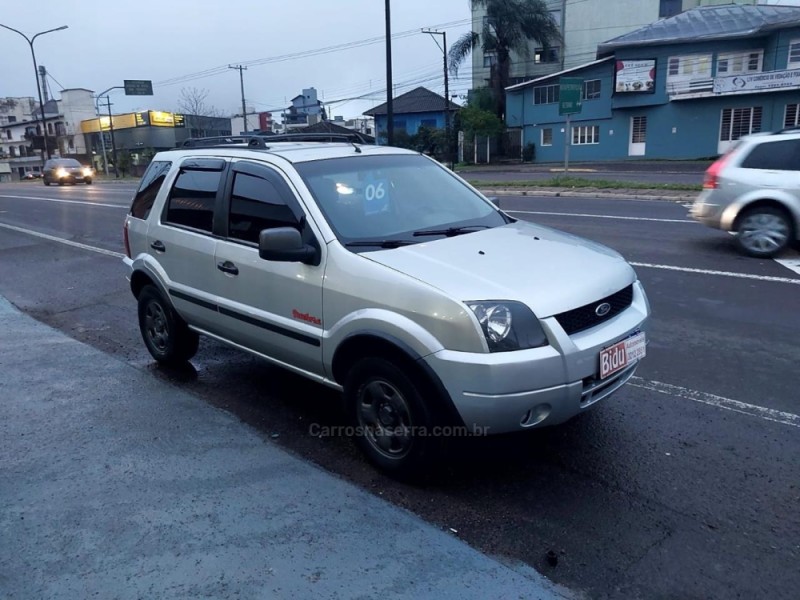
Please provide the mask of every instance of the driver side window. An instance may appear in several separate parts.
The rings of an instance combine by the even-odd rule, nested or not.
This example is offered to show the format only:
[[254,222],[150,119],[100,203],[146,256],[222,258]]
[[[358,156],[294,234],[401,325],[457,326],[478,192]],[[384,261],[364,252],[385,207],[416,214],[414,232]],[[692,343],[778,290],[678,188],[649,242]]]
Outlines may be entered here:
[[228,238],[258,245],[259,234],[264,229],[290,226],[297,228],[299,224],[292,210],[285,202],[272,182],[260,177],[240,172],[235,172],[230,204],[230,209],[228,221]]

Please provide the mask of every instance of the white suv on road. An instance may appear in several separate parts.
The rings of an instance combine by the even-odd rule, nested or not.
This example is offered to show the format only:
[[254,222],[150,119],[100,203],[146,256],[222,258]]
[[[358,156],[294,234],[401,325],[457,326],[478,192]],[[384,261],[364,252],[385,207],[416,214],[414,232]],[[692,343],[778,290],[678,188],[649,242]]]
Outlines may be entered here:
[[430,458],[442,437],[455,432],[502,433],[561,423],[618,390],[632,375],[646,348],[644,327],[650,310],[645,293],[632,268],[615,251],[567,234],[509,217],[457,176],[426,156],[397,148],[338,143],[289,143],[254,137],[249,144],[183,148],[157,154],[143,177],[124,227],[131,288],[138,301],[139,324],[146,346],[155,359],[166,364],[188,360],[196,353],[199,333],[232,345],[344,393],[348,416],[358,443],[373,463],[388,471],[408,474]]
[[705,225],[735,233],[738,247],[745,253],[758,258],[768,258],[778,254],[794,241],[800,240],[800,129],[794,128],[777,133],[762,133],[745,137],[706,170],[704,189],[691,208],[691,216]]

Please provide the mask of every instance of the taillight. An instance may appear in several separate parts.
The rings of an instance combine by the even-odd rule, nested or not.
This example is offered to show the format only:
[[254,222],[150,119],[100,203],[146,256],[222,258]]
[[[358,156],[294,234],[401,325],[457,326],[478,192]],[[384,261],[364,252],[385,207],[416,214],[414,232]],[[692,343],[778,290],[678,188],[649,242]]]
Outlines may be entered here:
[[721,172],[734,154],[738,145],[732,148],[725,154],[716,161],[706,170],[703,185],[704,189],[719,189],[719,180]]
[[123,228],[123,237],[125,252],[127,257],[131,259],[131,254],[130,247],[128,229],[128,221],[126,217]]

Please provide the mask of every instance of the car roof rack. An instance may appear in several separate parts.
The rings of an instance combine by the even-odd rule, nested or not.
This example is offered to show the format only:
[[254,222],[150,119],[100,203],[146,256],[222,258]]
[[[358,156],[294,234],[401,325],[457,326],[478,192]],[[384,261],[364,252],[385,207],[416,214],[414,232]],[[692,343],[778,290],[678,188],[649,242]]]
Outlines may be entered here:
[[197,138],[187,138],[180,146],[185,147],[204,148],[235,145],[259,148],[268,148],[264,142],[264,136],[240,135],[238,136],[220,136]]
[[362,135],[354,131],[351,133],[303,133],[267,134],[263,136],[271,142],[334,142],[357,143],[364,144],[368,142]]

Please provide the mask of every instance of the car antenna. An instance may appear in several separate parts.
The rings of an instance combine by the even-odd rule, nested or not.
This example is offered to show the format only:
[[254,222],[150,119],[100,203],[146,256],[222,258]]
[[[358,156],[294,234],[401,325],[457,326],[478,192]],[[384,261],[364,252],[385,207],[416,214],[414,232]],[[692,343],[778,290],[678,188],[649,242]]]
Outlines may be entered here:
[[362,151],[361,149],[354,140],[350,140],[350,142],[353,146],[355,150],[356,153],[362,153]]

